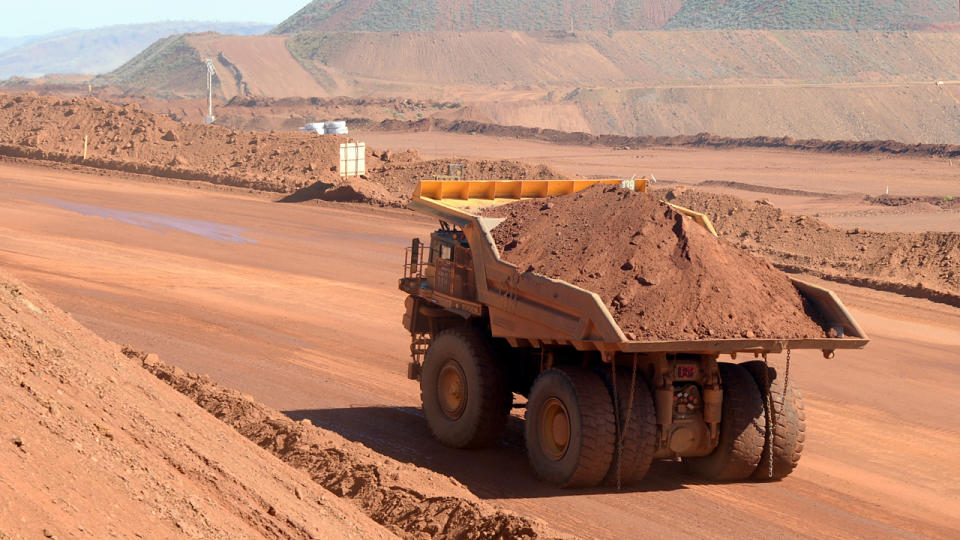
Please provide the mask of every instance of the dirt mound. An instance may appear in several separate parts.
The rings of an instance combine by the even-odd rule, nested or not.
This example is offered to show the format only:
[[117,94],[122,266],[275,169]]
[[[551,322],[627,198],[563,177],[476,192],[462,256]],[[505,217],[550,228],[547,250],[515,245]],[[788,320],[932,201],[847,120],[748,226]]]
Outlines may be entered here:
[[920,204],[926,204],[944,209],[960,209],[960,196],[955,197],[951,196],[941,197],[905,196],[898,196],[882,195],[877,197],[867,196],[866,200],[872,204],[880,206],[893,207],[899,207]]
[[0,537],[25,538],[115,537],[170,538],[184,536],[198,538],[387,538],[391,535],[356,509],[237,434],[120,353],[120,348],[99,338],[20,283],[0,271]]
[[642,340],[677,340],[707,338],[786,338],[823,337],[825,331],[807,315],[804,301],[787,277],[766,262],[734,248],[652,196],[609,186],[595,186],[579,193],[548,199],[522,201],[489,210],[486,215],[507,219],[491,231],[505,259],[522,269],[566,281],[599,294],[624,332]]
[[128,355],[143,362],[143,366],[247,438],[291,465],[306,472],[319,484],[338,496],[354,500],[365,513],[400,536],[411,538],[535,538],[540,536],[539,527],[522,518],[495,510],[480,502],[450,479],[382,456],[357,443],[352,443],[335,434],[313,427],[308,420],[296,422],[279,412],[257,403],[237,392],[220,387],[207,379],[164,364],[154,357],[126,349]]
[[714,222],[719,234],[742,248],[762,256],[784,269],[811,273],[825,278],[928,298],[960,306],[960,233],[890,233],[872,232],[859,229],[845,230],[834,228],[814,218],[789,214],[765,202],[751,202],[731,196],[684,189],[662,192],[669,201],[707,214]]
[[669,147],[738,148],[768,148],[830,153],[898,155],[911,156],[928,156],[946,158],[960,158],[960,144],[911,144],[894,141],[849,141],[757,136],[744,138],[728,137],[706,133],[694,135],[660,136],[593,135],[582,132],[570,132],[532,127],[510,126],[462,120],[448,120],[436,118],[426,118],[414,121],[385,120],[378,123],[370,122],[364,127],[386,131],[437,131],[528,139],[568,145],[600,146],[616,148]]
[[[187,180],[196,180],[284,193],[296,193],[295,199],[313,199],[365,201],[398,206],[408,199],[415,181],[446,173],[446,162],[421,162],[415,154],[399,155],[368,148],[367,165],[370,175],[345,180],[338,175],[339,144],[352,140],[346,137],[293,132],[273,133],[232,130],[221,126],[178,122],[170,118],[144,111],[138,104],[116,105],[85,97],[61,99],[30,94],[12,95],[0,94],[0,155],[81,164],[94,167]],[[558,177],[559,173],[544,167],[535,167],[509,162],[473,162],[462,160],[467,178],[492,178],[513,179]]]
[[341,183],[335,170],[339,159],[339,144],[350,139],[341,136],[318,137],[300,133],[270,133],[240,132],[213,125],[182,123],[145,111],[137,104],[118,106],[90,98],[59,99],[28,94],[18,95],[0,95],[0,144],[19,147],[31,151],[82,158],[86,139],[87,159],[81,161],[93,166],[114,165],[155,170],[173,176],[275,191],[294,190],[322,179],[335,184]]

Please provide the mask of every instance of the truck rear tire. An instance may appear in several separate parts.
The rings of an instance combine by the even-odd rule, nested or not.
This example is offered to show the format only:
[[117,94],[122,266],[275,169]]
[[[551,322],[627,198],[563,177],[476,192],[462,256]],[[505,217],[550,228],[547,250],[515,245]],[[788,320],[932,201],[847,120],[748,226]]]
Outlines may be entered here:
[[563,487],[575,488],[596,486],[604,479],[613,457],[616,430],[612,403],[601,378],[587,369],[576,367],[566,367],[547,371],[538,376],[531,389],[526,412],[525,435],[528,458],[535,475],[542,480]]
[[[617,371],[617,389],[616,396],[619,401],[619,426],[615,425],[616,429],[616,436],[613,459],[603,482],[606,486],[618,486],[618,460],[619,462],[619,484],[623,486],[636,485],[645,477],[653,461],[657,446],[657,426],[654,402],[645,377],[638,372],[636,377],[632,410],[630,406],[630,386],[632,374],[630,369],[622,368]],[[604,369],[601,374],[612,401],[614,395],[610,369]],[[621,431],[626,426],[621,442]]]
[[717,447],[712,454],[702,457],[682,458],[690,471],[698,475],[714,481],[737,481],[749,479],[757,468],[762,454],[765,440],[766,422],[761,394],[750,373],[741,365],[726,363],[718,363],[723,393],[723,398],[719,439]]
[[444,445],[454,448],[476,448],[490,445],[501,437],[505,429],[512,402],[512,395],[509,391],[504,370],[497,362],[490,339],[480,331],[472,328],[454,328],[441,331],[427,348],[421,376],[421,397],[424,415],[433,434]]
[[[741,364],[753,377],[761,393],[765,409],[769,409],[771,393],[773,401],[773,410],[766,416],[772,420],[769,426],[774,430],[767,439],[772,443],[773,473],[771,478],[770,471],[771,447],[765,444],[759,465],[751,478],[760,481],[780,480],[793,472],[799,462],[805,441],[805,415],[801,395],[791,380],[788,391],[784,400],[784,379],[774,368],[768,368],[764,361],[752,361]],[[764,378],[764,370],[768,370],[768,377]],[[770,385],[765,389],[765,382]]]

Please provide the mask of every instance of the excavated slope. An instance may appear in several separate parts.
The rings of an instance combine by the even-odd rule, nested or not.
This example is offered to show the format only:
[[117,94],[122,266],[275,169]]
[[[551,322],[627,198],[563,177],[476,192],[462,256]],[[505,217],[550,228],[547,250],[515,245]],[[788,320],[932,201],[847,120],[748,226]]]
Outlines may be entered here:
[[824,330],[807,314],[809,307],[786,276],[765,261],[735,248],[649,195],[602,184],[578,193],[544,200],[528,200],[486,210],[486,216],[507,218],[491,232],[505,259],[521,269],[568,282],[599,294],[628,338],[644,340],[682,340],[706,338],[788,338],[824,337]]
[[124,356],[119,347],[101,339],[4,272],[0,270],[0,538],[135,538],[389,538],[393,536],[356,509],[230,429]]
[[214,92],[222,98],[247,93],[269,97],[368,96],[461,101],[472,106],[473,116],[458,117],[501,124],[628,135],[686,135],[703,132],[744,138],[758,135],[857,140],[890,139],[911,142],[960,142],[960,127],[951,120],[960,114],[960,95],[957,91],[960,34],[955,32],[801,31],[581,31],[573,33],[500,31],[348,32],[339,27],[336,31],[247,38],[224,38],[215,34],[175,36],[153,45],[116,72],[97,78],[93,83],[165,97],[205,98],[205,79],[196,72],[204,57],[212,57],[219,65]]

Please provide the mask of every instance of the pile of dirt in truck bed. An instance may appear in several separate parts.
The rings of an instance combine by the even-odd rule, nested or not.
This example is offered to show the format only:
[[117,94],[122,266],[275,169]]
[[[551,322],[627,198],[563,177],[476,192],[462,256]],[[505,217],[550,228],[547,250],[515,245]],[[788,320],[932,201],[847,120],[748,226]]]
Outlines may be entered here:
[[22,284],[0,271],[0,538],[177,538],[388,538],[393,536],[348,502],[344,501],[236,433],[123,355],[119,347],[101,339]]
[[[416,152],[395,153],[367,148],[366,165],[371,174],[343,180],[338,173],[340,144],[352,140],[346,136],[324,135],[296,132],[273,132],[237,131],[221,126],[181,122],[145,111],[138,104],[116,105],[88,97],[61,98],[39,96],[29,93],[16,95],[0,94],[0,155],[81,164],[93,167],[187,180],[195,180],[283,193],[298,193],[291,200],[321,199],[339,201],[363,201],[399,206],[408,200],[416,181],[447,173],[446,162],[422,162]],[[464,160],[465,178],[514,179],[557,177],[555,171],[511,162],[474,162]]]
[[905,233],[838,229],[811,217],[788,214],[764,201],[747,201],[736,197],[683,188],[660,192],[668,201],[708,214],[720,235],[743,249],[762,256],[786,271],[809,273],[826,279],[926,298],[960,306],[960,234],[943,232]]
[[553,198],[521,201],[485,211],[486,216],[507,218],[491,231],[504,259],[521,269],[568,282],[599,294],[628,338],[643,340],[669,340],[741,338],[789,338],[824,337],[824,330],[807,313],[809,308],[788,278],[765,261],[735,248],[652,196],[607,185],[599,185],[578,193]]

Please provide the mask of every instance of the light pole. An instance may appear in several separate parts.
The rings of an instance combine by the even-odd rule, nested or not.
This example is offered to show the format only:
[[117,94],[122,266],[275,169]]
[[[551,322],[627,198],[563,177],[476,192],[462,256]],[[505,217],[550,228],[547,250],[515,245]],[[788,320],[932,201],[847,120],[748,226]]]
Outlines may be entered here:
[[206,118],[206,124],[214,124],[215,118],[213,114],[212,93],[213,78],[216,73],[212,59],[208,58],[204,60],[207,68],[207,78],[208,100],[208,114]]

